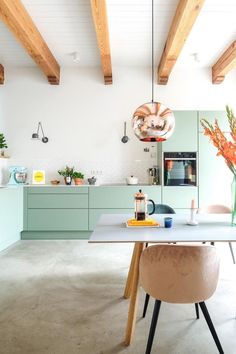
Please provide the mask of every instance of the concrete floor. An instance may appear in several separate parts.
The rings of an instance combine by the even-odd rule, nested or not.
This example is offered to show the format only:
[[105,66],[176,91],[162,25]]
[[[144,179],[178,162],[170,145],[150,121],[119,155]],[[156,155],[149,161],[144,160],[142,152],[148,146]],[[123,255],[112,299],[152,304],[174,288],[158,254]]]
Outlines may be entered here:
[[[127,316],[128,302],[122,298],[123,291],[133,245],[118,244],[114,245],[105,244],[95,245],[89,244],[85,241],[22,241],[0,254],[0,354],[140,354],[144,354],[153,305],[151,302],[145,319],[140,318],[145,293],[141,292],[136,333],[133,344],[127,348],[122,345]],[[152,353],[165,354],[217,354],[217,350],[203,317],[195,321],[194,305],[175,305],[163,304]],[[213,297],[207,301],[208,308],[226,354],[236,354],[236,268],[233,264],[227,244],[223,244],[218,247],[222,255],[222,265],[219,286]]]

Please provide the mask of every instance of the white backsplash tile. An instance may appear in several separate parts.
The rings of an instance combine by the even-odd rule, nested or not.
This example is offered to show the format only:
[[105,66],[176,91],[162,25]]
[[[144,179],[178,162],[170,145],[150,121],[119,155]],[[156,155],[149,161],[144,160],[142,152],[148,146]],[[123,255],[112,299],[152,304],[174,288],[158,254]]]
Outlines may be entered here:
[[12,158],[8,160],[8,165],[5,164],[4,169],[2,169],[2,173],[4,180],[7,180],[9,175],[8,170],[8,166],[25,166],[28,170],[28,183],[32,183],[32,171],[38,169],[45,170],[46,176],[46,183],[50,183],[50,180],[55,179],[59,179],[63,182],[63,178],[56,172],[59,170],[66,166],[64,165],[73,166],[75,169],[84,173],[86,182],[88,177],[95,176],[97,179],[98,184],[109,183],[126,183],[125,178],[132,175],[138,177],[140,183],[148,184],[148,168],[153,167],[156,163],[156,159],[150,158],[148,155],[148,158],[144,160],[131,160],[119,161],[114,158],[112,161],[105,160],[101,161],[97,160],[89,161],[80,161],[80,163],[69,159],[66,162],[62,159],[14,159]]

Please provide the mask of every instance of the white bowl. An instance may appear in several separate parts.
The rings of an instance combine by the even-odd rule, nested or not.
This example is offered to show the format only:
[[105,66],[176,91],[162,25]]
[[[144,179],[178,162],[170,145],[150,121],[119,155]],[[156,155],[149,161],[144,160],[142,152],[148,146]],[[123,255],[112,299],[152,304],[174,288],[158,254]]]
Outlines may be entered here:
[[133,176],[128,177],[126,179],[126,183],[129,185],[137,185],[138,183],[138,178]]

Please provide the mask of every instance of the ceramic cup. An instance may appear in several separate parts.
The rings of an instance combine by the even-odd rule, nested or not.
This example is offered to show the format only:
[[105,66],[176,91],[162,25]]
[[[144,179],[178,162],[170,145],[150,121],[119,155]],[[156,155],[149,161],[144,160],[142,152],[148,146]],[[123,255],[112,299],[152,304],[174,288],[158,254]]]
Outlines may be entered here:
[[164,220],[164,224],[165,228],[171,228],[172,227],[173,219],[172,217],[165,217]]

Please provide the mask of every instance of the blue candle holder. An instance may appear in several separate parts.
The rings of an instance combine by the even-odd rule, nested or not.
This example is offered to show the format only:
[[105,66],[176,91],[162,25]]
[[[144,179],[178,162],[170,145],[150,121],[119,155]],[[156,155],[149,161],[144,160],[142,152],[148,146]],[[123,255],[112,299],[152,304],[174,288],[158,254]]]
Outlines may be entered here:
[[165,217],[164,220],[164,227],[167,228],[171,228],[173,223],[173,218],[171,217]]

